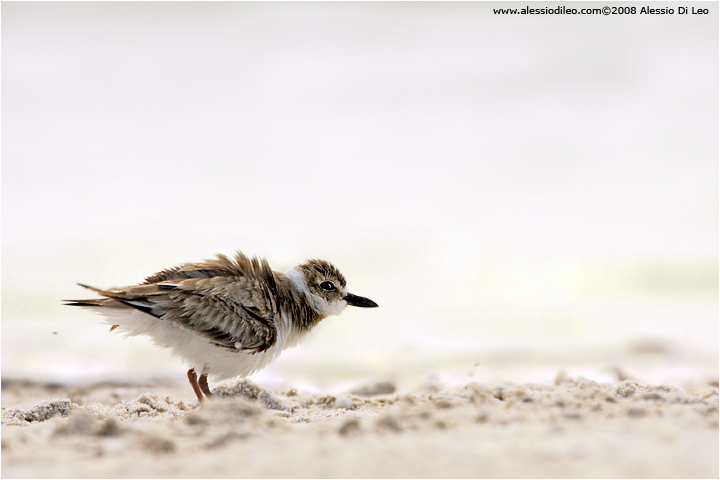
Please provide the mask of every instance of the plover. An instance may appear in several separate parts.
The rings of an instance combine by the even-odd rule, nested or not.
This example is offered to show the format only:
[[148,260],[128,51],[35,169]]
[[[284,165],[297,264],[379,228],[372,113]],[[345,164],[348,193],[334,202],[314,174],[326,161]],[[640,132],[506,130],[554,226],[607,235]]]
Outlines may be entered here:
[[197,263],[188,263],[164,270],[146,278],[143,283],[133,286],[103,290],[80,284],[105,298],[85,300],[66,300],[66,305],[79,306],[104,316],[107,324],[128,336],[148,335],[157,346],[169,349],[188,363],[188,379],[199,401],[211,396],[208,384],[208,375],[217,380],[249,375],[268,365],[284,350],[294,346],[323,319],[330,315],[338,315],[349,305],[360,307],[378,307],[375,301],[348,293],[345,278],[334,265],[324,260],[311,259],[283,273],[272,270],[266,260],[237,253],[233,259],[218,253],[217,258]]

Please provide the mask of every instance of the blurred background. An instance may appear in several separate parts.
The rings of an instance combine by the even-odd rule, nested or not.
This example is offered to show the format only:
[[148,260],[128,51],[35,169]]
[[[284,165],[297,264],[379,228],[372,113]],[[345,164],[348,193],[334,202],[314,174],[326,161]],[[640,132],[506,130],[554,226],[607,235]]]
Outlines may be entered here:
[[88,297],[75,281],[101,287],[130,285],[163,268],[237,250],[267,258],[275,269],[283,271],[310,257],[329,259],[347,276],[350,291],[377,301],[379,310],[350,309],[323,322],[307,341],[252,378],[258,383],[330,391],[369,379],[388,379],[405,386],[423,382],[549,382],[560,369],[604,382],[629,377],[649,382],[718,382],[718,15],[622,16],[500,16],[492,8],[523,5],[482,3],[3,2],[2,13],[2,378],[83,382],[117,379],[166,379],[186,383],[182,363],[144,338],[122,339],[90,313],[61,306],[61,300]]

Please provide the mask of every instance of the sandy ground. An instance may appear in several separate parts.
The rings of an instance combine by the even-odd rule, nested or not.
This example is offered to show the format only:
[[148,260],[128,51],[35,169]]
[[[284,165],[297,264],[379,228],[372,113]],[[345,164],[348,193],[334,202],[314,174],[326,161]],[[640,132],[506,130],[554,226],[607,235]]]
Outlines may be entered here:
[[580,378],[570,378],[561,371],[553,383],[484,385],[472,383],[453,389],[430,383],[412,392],[397,392],[393,383],[380,382],[340,395],[310,394],[295,390],[270,391],[245,380],[214,388],[215,397],[201,407],[195,402],[177,400],[180,386],[105,384],[77,387],[17,381],[3,381],[2,436],[2,477],[7,478],[54,477],[582,477],[718,477],[718,385],[697,385],[686,389],[628,381],[604,384]]

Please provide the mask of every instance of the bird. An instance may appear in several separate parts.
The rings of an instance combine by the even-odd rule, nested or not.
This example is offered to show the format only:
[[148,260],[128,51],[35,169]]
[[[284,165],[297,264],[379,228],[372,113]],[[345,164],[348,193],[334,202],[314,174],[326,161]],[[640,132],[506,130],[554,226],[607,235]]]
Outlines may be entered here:
[[266,259],[255,256],[251,258],[237,250],[233,258],[218,253],[215,258],[195,263],[185,263],[148,276],[141,284],[105,290],[78,283],[82,287],[98,293],[102,298],[79,300],[64,300],[65,305],[81,307],[103,316],[105,323],[126,336],[147,335],[157,346],[168,349],[190,366],[187,376],[199,403],[212,396],[208,383],[208,375],[217,381],[241,376],[246,377],[270,364],[284,350],[298,344],[304,336],[328,316],[340,314],[348,305],[365,308],[379,307],[374,301],[348,292],[345,278],[333,264],[325,260],[310,259],[284,272],[273,271]]

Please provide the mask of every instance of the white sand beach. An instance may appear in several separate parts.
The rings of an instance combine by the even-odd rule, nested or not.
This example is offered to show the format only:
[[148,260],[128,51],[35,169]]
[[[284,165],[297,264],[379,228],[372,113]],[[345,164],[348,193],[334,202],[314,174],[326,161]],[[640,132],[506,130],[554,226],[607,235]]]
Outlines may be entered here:
[[561,372],[551,384],[521,384],[482,385],[474,382],[454,389],[431,384],[412,392],[395,392],[393,383],[380,383],[340,395],[317,395],[295,390],[269,391],[245,380],[214,389],[215,397],[202,406],[176,399],[176,387],[150,389],[131,385],[98,384],[83,388],[15,383],[3,385],[3,406],[22,400],[30,408],[2,408],[2,478],[234,478],[382,477],[451,478],[459,477],[674,478],[713,478],[718,476],[718,385],[699,385],[686,389],[628,381],[601,384],[581,378],[569,378]]

